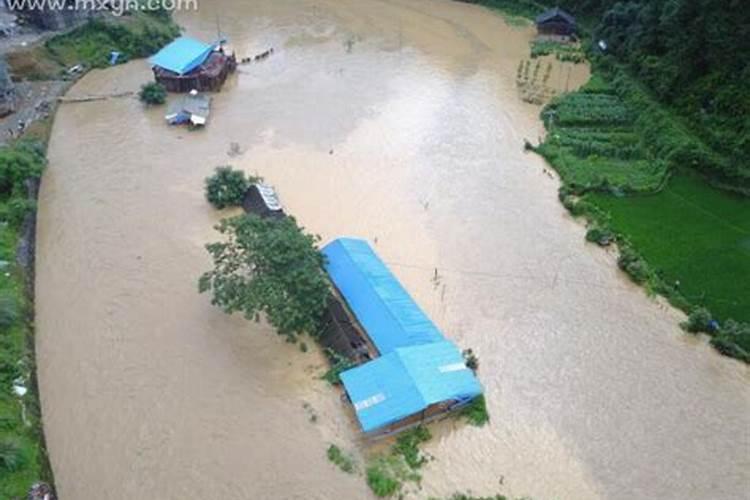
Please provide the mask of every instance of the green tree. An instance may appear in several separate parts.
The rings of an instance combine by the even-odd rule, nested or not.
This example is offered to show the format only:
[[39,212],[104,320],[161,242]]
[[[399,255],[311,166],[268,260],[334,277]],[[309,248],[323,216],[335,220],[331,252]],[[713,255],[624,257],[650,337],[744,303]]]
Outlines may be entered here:
[[251,183],[256,182],[257,178],[248,178],[242,170],[235,170],[228,166],[217,167],[213,175],[205,179],[205,194],[208,201],[217,209],[241,205],[246,192]]
[[265,314],[269,322],[279,333],[293,337],[301,333],[317,334],[330,291],[323,269],[323,257],[317,248],[319,237],[308,234],[290,217],[277,220],[261,218],[255,215],[247,214],[222,220],[216,227],[223,237],[223,241],[205,246],[213,258],[214,269],[203,274],[199,281],[199,292],[213,292],[212,303],[220,307],[227,313],[242,312],[246,318],[258,320],[261,312]]
[[155,82],[150,82],[142,86],[139,95],[141,101],[149,105],[159,105],[165,103],[167,94],[166,89],[162,84]]

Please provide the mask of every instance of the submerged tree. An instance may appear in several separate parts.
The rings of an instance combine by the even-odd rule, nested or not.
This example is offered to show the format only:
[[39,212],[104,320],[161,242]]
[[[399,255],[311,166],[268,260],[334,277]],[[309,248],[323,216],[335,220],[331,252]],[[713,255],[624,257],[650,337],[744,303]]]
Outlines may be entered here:
[[316,334],[328,299],[329,286],[322,267],[323,257],[316,245],[320,237],[305,233],[291,217],[278,220],[264,219],[254,215],[243,215],[222,220],[215,228],[226,238],[223,242],[212,243],[206,246],[213,259],[214,269],[203,274],[199,281],[199,292],[213,291],[212,303],[228,313],[241,312],[249,319],[258,319],[261,312],[265,313],[268,320],[280,333],[293,337],[301,333]]
[[140,100],[148,105],[158,105],[162,104],[166,101],[167,93],[166,89],[162,84],[155,82],[150,82],[142,86],[139,95]]

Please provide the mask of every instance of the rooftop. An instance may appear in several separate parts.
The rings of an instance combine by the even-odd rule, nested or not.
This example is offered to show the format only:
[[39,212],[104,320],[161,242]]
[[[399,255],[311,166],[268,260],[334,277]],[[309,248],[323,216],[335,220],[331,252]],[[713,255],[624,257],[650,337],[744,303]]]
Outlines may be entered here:
[[466,367],[462,354],[452,342],[444,340],[438,342],[396,349],[392,352],[362,365],[344,372],[340,376],[346,390],[352,402],[363,431],[369,432],[402,419],[425,409],[433,404],[450,400],[465,401],[481,395],[482,389],[472,371]]
[[443,340],[443,335],[410,296],[391,272],[374,252],[366,241],[352,238],[338,238],[322,248],[322,252],[326,258],[326,269],[332,281],[343,297],[350,309],[364,329],[381,355],[388,354],[397,348],[418,345]]
[[575,24],[575,19],[572,15],[556,6],[555,8],[550,9],[537,16],[535,20],[536,24],[543,23],[549,21],[558,17],[571,24]]
[[191,38],[185,37],[180,37],[164,47],[148,60],[152,63],[151,64],[165,69],[181,75],[189,72],[203,63],[211,54],[213,50],[213,46]]

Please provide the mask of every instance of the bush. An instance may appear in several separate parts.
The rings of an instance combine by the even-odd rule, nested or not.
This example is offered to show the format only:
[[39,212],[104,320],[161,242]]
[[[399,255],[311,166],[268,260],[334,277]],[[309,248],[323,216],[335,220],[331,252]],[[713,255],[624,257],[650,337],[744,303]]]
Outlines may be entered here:
[[380,458],[374,462],[367,468],[366,473],[367,483],[375,495],[379,497],[389,497],[393,495],[401,489],[402,483],[395,477],[390,468],[386,459]]
[[649,278],[651,273],[647,263],[642,258],[632,247],[627,244],[623,244],[620,249],[620,255],[617,262],[619,267],[630,276],[633,281],[639,284],[645,283]]
[[340,375],[343,372],[355,366],[355,363],[345,357],[330,349],[326,349],[325,351],[330,363],[330,368],[321,378],[333,385],[337,385],[341,384]]
[[711,313],[704,307],[696,307],[689,313],[688,320],[680,325],[687,331],[693,333],[703,332],[706,333],[710,333],[710,324],[712,320]]
[[205,179],[205,192],[207,200],[216,208],[219,209],[241,205],[245,194],[251,183],[251,179],[248,179],[243,171],[233,169],[229,166],[224,166],[215,168],[215,174]]
[[427,462],[427,458],[423,456],[419,449],[419,445],[430,440],[432,436],[427,427],[420,425],[402,433],[398,438],[392,449],[394,455],[402,455],[408,466],[413,469],[417,469]]
[[157,82],[151,82],[143,85],[139,93],[139,99],[148,105],[160,105],[165,103],[167,95],[166,88],[161,84]]
[[472,425],[479,427],[484,426],[490,419],[486,406],[485,395],[480,395],[473,400],[465,407],[461,411],[459,415],[465,418]]
[[15,471],[21,468],[25,462],[21,448],[17,441],[7,437],[0,440],[0,471],[9,472]]
[[717,334],[711,341],[712,345],[723,354],[750,363],[750,324],[738,322],[730,319],[720,328]]
[[7,328],[13,325],[18,320],[18,303],[15,297],[8,293],[0,293],[0,328]]
[[327,450],[327,456],[329,460],[336,465],[343,471],[347,473],[353,473],[355,470],[355,464],[353,458],[342,451],[338,446],[331,444]]
[[476,374],[478,370],[479,366],[479,361],[478,356],[474,353],[472,349],[465,349],[462,353],[466,366],[470,369]]

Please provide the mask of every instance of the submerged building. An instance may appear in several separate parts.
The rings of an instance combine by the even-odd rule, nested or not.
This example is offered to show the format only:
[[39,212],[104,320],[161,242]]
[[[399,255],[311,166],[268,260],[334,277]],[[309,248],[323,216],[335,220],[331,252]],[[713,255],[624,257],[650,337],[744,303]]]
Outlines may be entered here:
[[164,86],[168,91],[185,93],[193,90],[202,91],[219,91],[228,75],[236,69],[236,59],[234,55],[226,55],[219,44],[209,44],[187,37],[180,37],[164,47],[156,54],[149,59],[156,81]]
[[354,359],[361,365],[341,373],[340,378],[363,432],[369,436],[384,436],[433,420],[463,407],[483,392],[475,374],[467,367],[460,349],[446,338],[415,302],[365,240],[339,237],[321,249],[326,259],[326,268],[341,303],[346,305],[344,321],[349,329],[342,332],[330,327],[324,334],[323,343],[331,345],[346,344],[357,347],[350,351],[363,355]]

